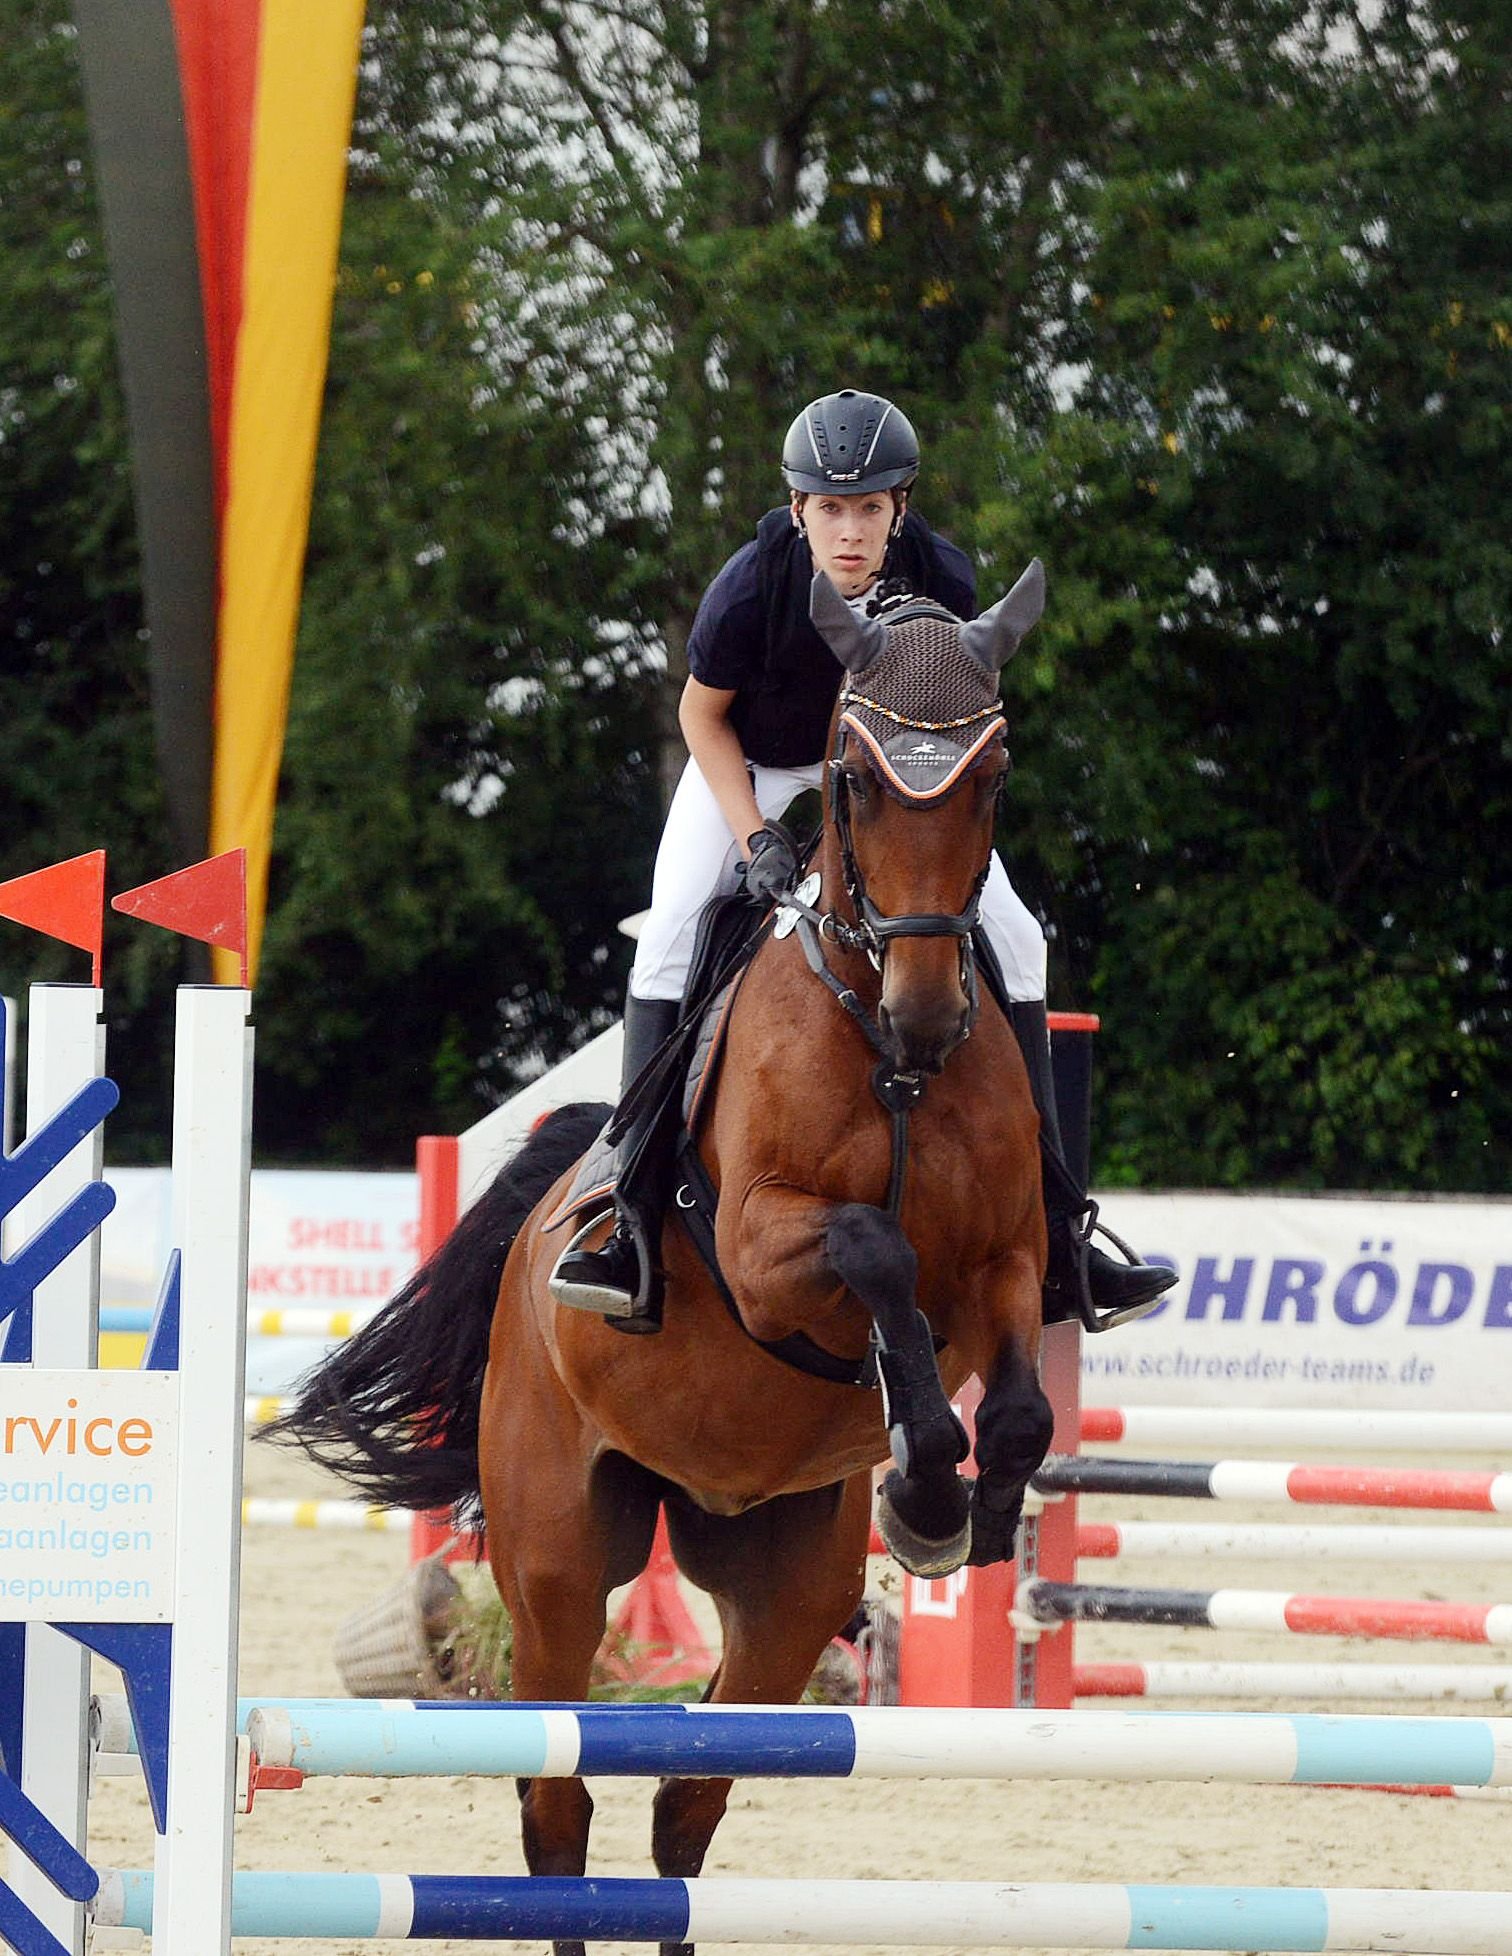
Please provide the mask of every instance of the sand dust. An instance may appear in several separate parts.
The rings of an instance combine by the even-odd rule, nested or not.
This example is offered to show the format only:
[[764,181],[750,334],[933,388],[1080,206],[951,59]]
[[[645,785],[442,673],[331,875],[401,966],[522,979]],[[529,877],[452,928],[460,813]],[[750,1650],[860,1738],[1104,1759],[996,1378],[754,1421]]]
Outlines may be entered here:
[[[1509,1803],[1305,1788],[1067,1782],[750,1782],[737,1785],[705,1872],[763,1877],[1312,1885],[1487,1889],[1504,1886]],[[441,1873],[523,1873],[514,1789],[504,1781],[314,1781],[296,1793],[264,1793],[237,1826],[237,1866],[246,1868]],[[408,1554],[404,1536],[262,1529],[245,1533],[240,1670],[242,1695],[334,1695],[342,1689],[331,1651],[334,1627],[402,1578]],[[1512,1595],[1512,1568],[1440,1566],[1424,1569],[1344,1565],[1332,1568],[1128,1563],[1096,1565],[1096,1579],[1493,1601]],[[1195,1657],[1496,1663],[1508,1653],[1461,1646],[1095,1626],[1078,1629],[1078,1654],[1085,1659]],[[601,1779],[591,1783],[596,1808],[589,1869],[596,1874],[649,1875],[649,1781]],[[91,1855],[98,1865],[151,1866],[151,1823],[139,1782],[102,1778],[91,1806]],[[247,1493],[313,1496],[343,1492],[300,1461],[255,1443],[248,1447]],[[240,1956],[398,1956],[402,1942],[240,1939]],[[1214,1503],[1103,1501],[1084,1505],[1088,1517],[1216,1520]],[[1289,1511],[1224,1505],[1223,1519],[1278,1521]],[[414,1945],[448,1953],[518,1945],[449,1941]],[[1343,1710],[1414,1710],[1410,1707],[1349,1705]],[[98,1688],[118,1688],[106,1670]]]

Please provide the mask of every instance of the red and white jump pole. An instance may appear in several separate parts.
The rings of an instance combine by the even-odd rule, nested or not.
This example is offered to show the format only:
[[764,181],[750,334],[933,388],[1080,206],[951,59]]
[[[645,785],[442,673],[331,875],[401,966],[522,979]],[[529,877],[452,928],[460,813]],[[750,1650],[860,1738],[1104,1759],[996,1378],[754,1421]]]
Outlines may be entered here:
[[1230,1460],[1207,1463],[1122,1460],[1051,1453],[1034,1480],[1043,1493],[1099,1493],[1306,1505],[1344,1505],[1459,1512],[1512,1513],[1512,1473],[1354,1466],[1314,1466],[1289,1462]]
[[1091,1446],[1121,1443],[1150,1447],[1351,1449],[1355,1447],[1430,1456],[1452,1453],[1512,1453],[1512,1414],[1456,1411],[1315,1409],[1279,1407],[1203,1407],[1150,1405],[1082,1407],[1080,1441]]
[[1049,1628],[1074,1622],[1108,1622],[1302,1634],[1464,1642],[1505,1648],[1512,1644],[1512,1605],[1349,1597],[1237,1589],[1198,1591],[1109,1586],[1034,1578],[1021,1583],[1017,1600],[1018,1611],[1033,1624]]

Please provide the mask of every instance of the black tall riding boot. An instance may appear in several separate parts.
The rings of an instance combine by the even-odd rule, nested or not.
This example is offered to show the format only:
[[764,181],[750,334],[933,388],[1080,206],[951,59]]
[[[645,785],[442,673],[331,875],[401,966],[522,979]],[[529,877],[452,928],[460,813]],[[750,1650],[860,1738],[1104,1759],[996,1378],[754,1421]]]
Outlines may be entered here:
[[[595,1252],[568,1247],[552,1272],[549,1286],[558,1303],[603,1314],[612,1327],[628,1332],[655,1332],[661,1325],[660,1235],[672,1177],[671,1146],[675,1121],[663,1094],[653,1092],[636,1114],[618,1146],[619,1179],[614,1196],[619,1219],[605,1244]],[[679,1023],[681,1008],[679,1001],[642,999],[626,992],[620,1100]]]
[[[1064,1159],[1058,1119],[1045,1004],[1041,1001],[1014,1001],[1008,1013],[1023,1054],[1040,1126],[1042,1176],[1048,1235],[1048,1259],[1044,1290],[1044,1311],[1047,1324],[1078,1316],[1089,1331],[1103,1331],[1146,1314],[1177,1279],[1177,1273],[1167,1265],[1141,1263],[1121,1240],[1097,1220],[1097,1209]],[[1125,1261],[1115,1260],[1089,1241],[1095,1227],[1124,1252]]]

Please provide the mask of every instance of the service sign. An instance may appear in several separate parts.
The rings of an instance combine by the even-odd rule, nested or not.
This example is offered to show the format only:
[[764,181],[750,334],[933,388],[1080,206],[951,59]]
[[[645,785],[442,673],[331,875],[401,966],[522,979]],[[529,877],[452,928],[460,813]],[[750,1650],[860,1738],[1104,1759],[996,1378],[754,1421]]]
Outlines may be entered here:
[[87,1371],[0,1366],[0,1621],[165,1622],[172,1618],[175,1536],[178,1374],[169,1372]]
[[1154,1315],[1083,1341],[1082,1390],[1084,1403],[1492,1411],[1506,1408],[1512,1371],[1512,1202],[1475,1199],[1401,1200],[1342,1197],[1157,1194],[1110,1191],[1102,1202],[1108,1222],[1145,1255],[1174,1264],[1180,1279]]

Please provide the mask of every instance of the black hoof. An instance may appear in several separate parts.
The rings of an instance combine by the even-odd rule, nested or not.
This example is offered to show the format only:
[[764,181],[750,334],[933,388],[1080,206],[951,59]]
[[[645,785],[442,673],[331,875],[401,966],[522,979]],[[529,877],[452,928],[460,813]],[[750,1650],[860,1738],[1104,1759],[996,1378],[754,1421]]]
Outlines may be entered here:
[[982,1485],[979,1479],[972,1486],[970,1514],[971,1536],[969,1562],[972,1567],[1012,1562],[1016,1556],[1017,1534],[1023,1506],[1022,1493],[1012,1496],[1006,1507],[996,1507],[983,1497]]
[[971,1524],[967,1485],[958,1477],[953,1477],[951,1490],[931,1489],[925,1503],[896,1470],[886,1476],[878,1501],[877,1528],[889,1552],[912,1575],[932,1580],[952,1573],[967,1561],[971,1547]]

